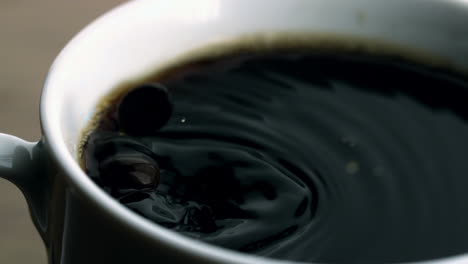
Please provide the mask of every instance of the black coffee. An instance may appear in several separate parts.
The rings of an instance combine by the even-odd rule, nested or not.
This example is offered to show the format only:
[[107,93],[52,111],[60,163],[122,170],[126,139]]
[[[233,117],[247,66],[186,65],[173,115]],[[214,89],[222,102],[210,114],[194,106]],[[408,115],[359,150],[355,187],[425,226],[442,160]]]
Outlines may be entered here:
[[382,263],[424,260],[468,252],[468,81],[455,74],[402,60],[373,56],[293,50],[283,51],[228,56],[216,60],[190,64],[168,77],[144,85],[118,99],[105,112],[97,128],[89,135],[84,151],[85,170],[93,180],[127,207],[160,225],[197,239],[234,250],[288,260],[342,263]]

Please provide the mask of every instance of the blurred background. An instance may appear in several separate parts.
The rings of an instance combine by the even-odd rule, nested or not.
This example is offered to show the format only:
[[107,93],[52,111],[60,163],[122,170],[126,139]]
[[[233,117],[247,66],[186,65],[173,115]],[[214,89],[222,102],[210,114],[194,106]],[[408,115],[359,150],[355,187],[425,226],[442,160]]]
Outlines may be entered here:
[[[51,0],[0,0],[0,132],[13,134],[29,141],[37,141],[40,137],[40,130],[38,109],[41,89],[48,70],[55,57],[66,43],[81,29],[101,14],[126,0],[81,0],[77,1]],[[19,264],[46,264],[46,256],[44,247],[30,219],[25,200],[19,191],[10,183],[0,179],[0,263]]]

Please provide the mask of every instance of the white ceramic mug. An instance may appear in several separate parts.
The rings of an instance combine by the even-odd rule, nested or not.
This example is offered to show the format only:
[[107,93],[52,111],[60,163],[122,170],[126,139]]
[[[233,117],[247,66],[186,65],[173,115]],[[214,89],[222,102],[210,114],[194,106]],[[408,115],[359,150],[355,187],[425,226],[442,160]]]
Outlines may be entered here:
[[[0,176],[9,179],[23,191],[30,205],[32,217],[48,249],[49,264],[139,263],[284,263],[278,260],[267,259],[223,249],[187,238],[159,226],[130,211],[109,196],[89,179],[77,163],[77,154],[82,132],[95,112],[99,100],[121,82],[141,76],[188,52],[216,43],[231,40],[248,34],[287,32],[306,34],[347,36],[382,41],[434,55],[454,67],[468,72],[468,0],[460,0],[283,0],[199,0],[195,1],[175,0],[138,0],[123,5],[98,19],[76,36],[64,49],[53,64],[43,90],[40,113],[43,136],[39,143],[28,143],[12,136],[0,134]],[[432,261],[427,263],[468,263],[468,255]]]

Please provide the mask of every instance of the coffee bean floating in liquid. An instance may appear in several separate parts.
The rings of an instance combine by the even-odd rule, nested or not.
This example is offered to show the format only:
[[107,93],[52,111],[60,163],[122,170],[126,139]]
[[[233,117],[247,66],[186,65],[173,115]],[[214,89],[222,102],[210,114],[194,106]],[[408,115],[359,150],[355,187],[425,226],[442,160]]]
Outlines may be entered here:
[[150,157],[142,153],[138,153],[125,151],[121,151],[102,160],[99,165],[100,175],[104,182],[111,186],[119,188],[133,188],[137,189],[148,188],[155,188],[159,184],[160,178],[160,172],[159,167],[156,161]]
[[166,124],[172,113],[173,106],[166,88],[160,84],[152,83],[145,84],[129,92],[121,101],[118,107],[118,122],[121,130],[131,135],[138,136],[146,136],[152,134]]

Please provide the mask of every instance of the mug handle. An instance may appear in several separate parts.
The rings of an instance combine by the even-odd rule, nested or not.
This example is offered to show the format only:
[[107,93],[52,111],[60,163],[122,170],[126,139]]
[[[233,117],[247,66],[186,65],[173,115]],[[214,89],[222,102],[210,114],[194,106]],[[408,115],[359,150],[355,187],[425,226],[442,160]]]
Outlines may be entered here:
[[17,186],[24,195],[29,206],[31,216],[39,232],[43,239],[47,227],[46,195],[47,182],[46,184],[47,174],[45,160],[42,141],[36,142],[28,142],[14,136],[0,133],[0,178],[4,178]]

